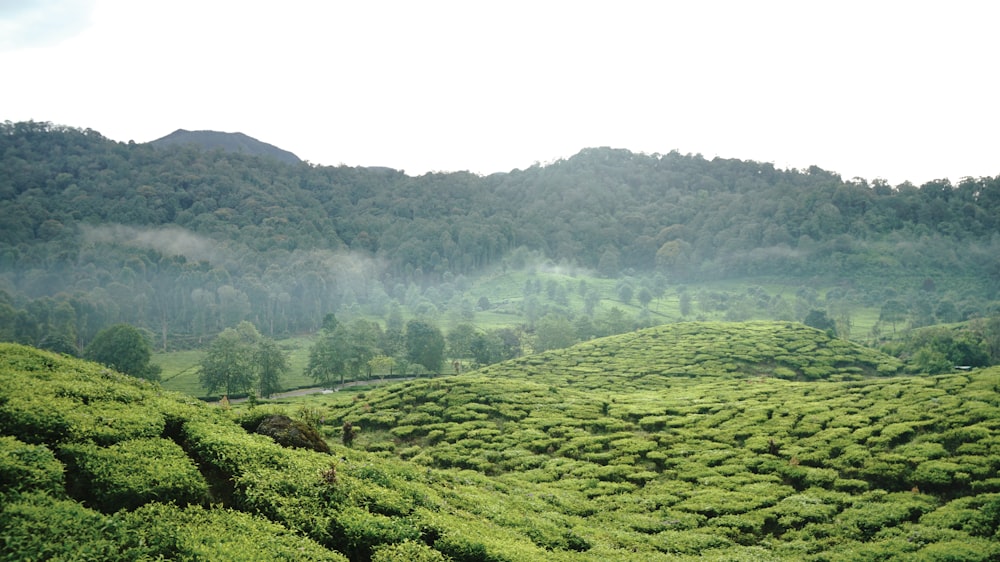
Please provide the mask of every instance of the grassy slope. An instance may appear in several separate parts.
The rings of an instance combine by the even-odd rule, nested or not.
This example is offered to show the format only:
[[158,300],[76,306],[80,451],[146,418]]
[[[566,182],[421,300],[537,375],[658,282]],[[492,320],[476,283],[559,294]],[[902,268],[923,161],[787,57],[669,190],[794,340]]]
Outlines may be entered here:
[[[937,377],[869,377],[893,361],[796,325],[681,324],[610,338],[456,377],[418,380],[362,393],[339,393],[240,412],[247,419],[271,409],[325,416],[324,432],[335,439],[344,420],[362,427],[353,450],[335,445],[333,457],[283,449],[246,433],[221,412],[80,362],[16,346],[0,346],[0,435],[0,479],[4,485],[3,535],[27,550],[32,521],[67,520],[56,531],[95,548],[110,542],[113,552],[132,552],[141,547],[125,529],[143,529],[147,548],[197,549],[216,530],[234,538],[215,555],[237,560],[247,542],[333,555],[332,548],[360,561],[384,543],[400,543],[464,560],[671,560],[691,558],[780,560],[940,559],[945,554],[973,561],[999,555],[1000,470],[1000,369]],[[147,502],[133,513],[101,513],[79,504],[112,506],[123,498],[144,497],[154,478],[142,478],[143,452],[159,451],[154,465],[169,461],[179,483],[156,496],[184,503],[199,492],[213,508],[177,508]],[[25,470],[39,475],[29,490],[13,490]],[[192,532],[198,525],[167,525],[180,520],[212,520],[210,531]],[[117,455],[133,471],[100,470]],[[61,466],[87,467],[77,476],[63,482]],[[248,513],[219,511],[218,502]],[[104,524],[72,525],[89,517]]]

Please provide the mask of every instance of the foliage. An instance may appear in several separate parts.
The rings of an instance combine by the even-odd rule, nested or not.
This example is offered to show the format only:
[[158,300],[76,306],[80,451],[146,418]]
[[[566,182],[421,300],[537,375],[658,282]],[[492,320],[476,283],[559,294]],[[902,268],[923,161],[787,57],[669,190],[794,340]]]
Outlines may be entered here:
[[380,354],[378,345],[382,337],[381,327],[376,323],[362,319],[358,319],[349,324],[338,323],[332,315],[328,315],[328,320],[319,338],[310,349],[307,373],[318,383],[331,387],[334,375],[339,375],[340,384],[344,384],[346,376],[355,381],[359,379],[362,371],[372,367],[371,361]]
[[141,331],[127,324],[116,324],[100,331],[86,348],[83,354],[85,358],[105,365],[126,374],[155,381],[160,379],[160,367],[150,363],[151,353],[149,341]]
[[[91,130],[36,122],[0,123],[0,252],[0,338],[72,354],[91,343],[101,329],[124,322],[156,334],[160,350],[201,346],[225,329],[249,319],[268,337],[315,332],[329,313],[381,316],[397,305],[409,316],[420,314],[529,326],[549,312],[597,317],[603,300],[617,301],[622,310],[663,315],[662,285],[770,278],[788,286],[831,287],[827,312],[839,326],[851,308],[881,309],[880,332],[996,315],[1000,178],[987,177],[891,186],[880,180],[845,179],[818,168],[780,170],[771,164],[680,154],[640,154],[621,149],[591,148],[551,164],[480,177],[464,172],[413,177],[392,169],[314,166],[219,150],[114,142]],[[528,297],[508,292],[469,293],[469,282],[514,272],[597,272],[610,287],[584,292],[558,283]],[[703,312],[720,303],[731,321],[763,317],[800,320],[820,302],[792,311],[790,299],[770,303],[764,316],[757,295],[730,295],[726,302],[705,298]],[[677,297],[676,315],[695,314],[693,292]]]
[[[939,375],[905,375],[898,360],[801,325],[783,322],[709,323],[669,325],[587,342],[452,377],[422,378],[356,393],[338,392],[238,411],[238,416],[87,362],[16,345],[0,345],[0,552],[12,559],[346,559],[626,561],[718,560],[996,559],[1000,523],[997,368]],[[358,429],[351,448],[329,442],[333,455],[283,447],[242,427],[282,410],[307,410],[329,439],[348,422]],[[784,368],[787,378],[768,375]],[[20,487],[7,482],[25,476]]]
[[430,373],[440,373],[444,359],[445,339],[440,329],[433,324],[425,320],[414,319],[407,322],[405,331],[406,353],[407,360],[423,367]]
[[448,562],[450,558],[424,544],[418,542],[413,540],[405,540],[401,542],[393,544],[389,543],[376,547],[371,558],[371,562],[393,562],[405,560],[412,562]]
[[262,338],[258,343],[254,358],[257,372],[257,391],[260,396],[267,398],[281,390],[281,379],[289,370],[288,360],[284,354],[272,340]]
[[912,356],[913,371],[934,374],[951,372],[955,366],[970,367],[982,367],[991,364],[989,348],[990,340],[994,336],[984,323],[976,323],[956,327],[936,326],[917,329],[883,347],[886,351],[898,356]]
[[271,341],[262,337],[251,323],[244,321],[235,328],[227,328],[214,339],[200,365],[201,371],[199,379],[203,387],[210,393],[220,390],[226,395],[247,394],[256,384],[262,396],[269,396],[280,388],[280,376],[288,371],[287,361],[280,349]]
[[90,443],[74,443],[61,446],[58,451],[67,468],[68,488],[70,495],[84,501],[88,506],[110,513],[123,509],[131,510],[152,501],[173,502],[181,505],[202,503],[207,500],[208,485],[195,464],[180,446],[168,439],[154,438],[123,441],[104,448]]
[[0,496],[17,493],[21,491],[41,491],[57,497],[64,494],[63,466],[56,459],[52,452],[45,445],[32,445],[22,442],[11,436],[0,436]]

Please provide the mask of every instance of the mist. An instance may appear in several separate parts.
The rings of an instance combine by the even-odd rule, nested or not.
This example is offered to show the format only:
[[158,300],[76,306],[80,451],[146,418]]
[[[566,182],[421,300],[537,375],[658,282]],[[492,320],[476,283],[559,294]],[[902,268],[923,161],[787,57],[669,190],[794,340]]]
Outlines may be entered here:
[[99,244],[116,244],[144,249],[150,249],[169,256],[182,256],[189,261],[197,262],[204,261],[211,263],[218,263],[223,253],[219,244],[213,240],[176,226],[170,226],[159,228],[143,228],[118,224],[96,226],[81,225],[82,236],[85,242]]

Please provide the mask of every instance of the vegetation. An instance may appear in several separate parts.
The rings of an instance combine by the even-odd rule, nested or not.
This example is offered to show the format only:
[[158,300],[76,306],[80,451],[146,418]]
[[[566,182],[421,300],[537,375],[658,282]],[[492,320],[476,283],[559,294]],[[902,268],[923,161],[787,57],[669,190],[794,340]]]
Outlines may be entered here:
[[84,351],[83,356],[88,359],[105,365],[120,372],[149,380],[159,380],[161,369],[158,365],[151,364],[151,351],[148,339],[141,331],[127,324],[116,324],[100,331]]
[[[1000,391],[997,367],[943,375],[900,375],[908,368],[894,358],[795,323],[754,322],[669,324],[527,357],[456,376],[417,379],[355,394],[344,392],[233,410],[208,406],[91,363],[11,344],[0,344],[0,551],[12,559],[87,556],[103,558],[374,560],[712,560],[996,559],[1000,542]],[[270,438],[246,431],[281,413],[320,428],[331,453],[283,447]]]
[[225,395],[245,394],[253,390],[263,397],[269,397],[280,388],[280,376],[288,370],[287,360],[284,355],[272,341],[261,336],[250,322],[243,321],[234,329],[229,327],[214,339],[200,365],[200,381],[210,394],[221,389]]
[[[820,170],[778,170],[764,163],[598,148],[555,163],[483,177],[465,173],[408,175],[385,168],[322,167],[252,153],[275,148],[209,132],[179,135],[222,149],[112,142],[95,132],[37,122],[0,124],[0,342],[0,376],[0,560],[75,559],[520,561],[525,560],[990,560],[1000,558],[1000,299],[1000,176],[893,186]],[[342,383],[405,373],[427,375],[406,382],[282,401],[262,400],[289,386]],[[190,395],[249,394],[246,405],[210,407]]]
[[[33,122],[0,125],[0,233],[0,339],[78,355],[107,326],[124,323],[156,333],[159,350],[203,347],[225,329],[247,320],[269,338],[316,332],[329,312],[347,318],[385,319],[398,306],[406,318],[431,318],[447,331],[457,320],[488,329],[525,326],[531,332],[540,319],[563,330],[553,342],[543,336],[542,347],[567,341],[563,318],[577,326],[576,340],[692,315],[733,320],[764,318],[801,321],[819,306],[847,337],[875,340],[898,329],[997,316],[1000,178],[966,178],[957,185],[939,181],[917,186],[856,178],[848,181],[822,169],[778,170],[770,164],[668,153],[648,155],[604,148],[587,149],[564,161],[483,177],[463,173],[411,175],[383,168],[322,167],[188,145],[116,144],[93,131]],[[539,277],[512,292],[490,281],[516,271],[576,272],[582,275],[565,283]],[[706,281],[738,280],[732,292],[699,288]],[[872,310],[864,332],[850,329],[861,309]],[[596,331],[581,338],[585,316]],[[667,319],[658,305],[670,302]],[[617,319],[605,304],[618,305]]]

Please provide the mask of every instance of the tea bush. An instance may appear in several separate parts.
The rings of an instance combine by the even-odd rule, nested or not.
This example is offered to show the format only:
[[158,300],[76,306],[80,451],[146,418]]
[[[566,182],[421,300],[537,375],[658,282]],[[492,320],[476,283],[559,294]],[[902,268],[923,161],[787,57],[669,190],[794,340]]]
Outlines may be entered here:
[[[0,538],[25,544],[15,553],[48,552],[26,538],[25,529],[64,510],[66,531],[55,525],[47,535],[78,534],[70,540],[102,553],[106,543],[135,558],[239,558],[252,542],[279,558],[298,548],[306,559],[379,559],[402,551],[436,560],[724,560],[936,559],[957,541],[994,553],[1000,485],[1000,400],[995,397],[997,370],[935,376],[879,377],[879,354],[785,323],[690,324],[629,334],[453,377],[415,380],[352,395],[320,396],[226,412],[93,368],[83,362],[18,348],[0,362],[0,392],[0,478],[29,478],[43,494],[6,485],[3,509],[19,515],[0,521]],[[268,438],[247,434],[247,422],[264,411],[289,415],[308,408],[331,438],[331,455],[280,447]],[[200,499],[184,498],[175,486],[171,505],[146,493],[158,484],[140,463],[178,463],[177,473],[200,481]],[[65,498],[66,483],[74,496],[109,511],[120,506],[133,510],[104,515]],[[352,448],[336,444],[345,421],[359,429]],[[826,380],[803,381],[806,367],[834,369]],[[777,366],[795,371],[794,381],[768,375]],[[44,509],[32,513],[21,499],[27,495]],[[106,467],[120,456],[132,470]],[[89,482],[98,483],[89,499],[81,489]],[[63,462],[71,467],[69,479],[62,478]],[[86,520],[96,531],[76,529]],[[790,348],[812,350],[803,357]]]
[[208,484],[194,463],[180,446],[170,440],[155,438],[124,441],[105,447],[90,443],[65,444],[58,449],[60,456],[66,459],[70,495],[83,500],[86,504],[108,513],[123,509],[134,509],[151,501],[174,502],[180,505],[203,503],[208,500]]
[[197,506],[180,509],[174,506],[152,503],[116,518],[127,530],[123,541],[121,559],[147,559],[268,562],[279,560],[347,562],[348,558],[337,552],[333,552],[279,524],[242,512],[225,509],[207,509]]
[[27,560],[113,560],[126,559],[121,554],[121,546],[125,539],[124,531],[116,521],[73,500],[56,498],[42,492],[31,492],[5,499],[0,506],[0,560],[14,561]]
[[0,436],[0,497],[23,492],[36,491],[44,492],[56,497],[64,495],[64,468],[49,448],[44,445],[34,445],[22,442],[12,436]]

